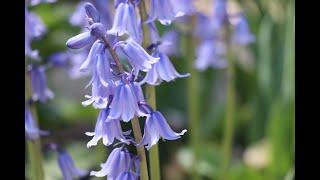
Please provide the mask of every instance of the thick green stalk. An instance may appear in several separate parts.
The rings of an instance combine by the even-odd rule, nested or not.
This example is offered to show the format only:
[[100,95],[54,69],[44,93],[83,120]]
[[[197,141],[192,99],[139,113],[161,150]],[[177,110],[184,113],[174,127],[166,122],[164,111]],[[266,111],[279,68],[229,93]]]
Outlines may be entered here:
[[[199,73],[195,70],[194,65],[195,53],[194,55],[195,47],[195,37],[192,36],[192,32],[190,32],[184,37],[184,41],[182,44],[186,46],[184,55],[187,62],[188,68],[188,72],[192,75],[188,79],[187,91],[188,101],[188,109],[190,140],[191,145],[194,156],[193,166],[192,178],[194,180],[199,180],[200,176],[197,169],[198,169],[199,155],[200,155],[199,151],[201,139],[200,138],[200,129],[199,98]],[[191,18],[191,24],[195,24],[195,18],[193,15]]]
[[[147,163],[144,146],[141,146],[137,147],[137,152],[140,158],[140,179],[143,180],[149,180],[148,171]],[[142,136],[140,127],[139,123],[139,119],[136,117],[135,117],[131,120],[132,126],[132,127],[134,135],[136,142],[141,142]]]
[[[158,144],[155,144],[149,151],[149,164],[151,179],[154,180],[160,180],[160,168],[159,151]],[[146,85],[146,89],[145,91],[147,103],[154,109],[156,109],[156,91],[155,87],[150,85]],[[149,34],[148,29],[146,24],[144,24],[142,28],[143,30],[144,37],[143,42],[143,47],[145,48],[149,46],[150,44]],[[142,0],[139,6],[139,11],[141,18],[143,22],[147,19],[147,13],[146,9],[145,0]]]
[[226,104],[225,115],[224,134],[223,145],[224,155],[224,159],[222,169],[223,167],[223,174],[222,179],[228,179],[227,175],[229,170],[230,162],[232,158],[232,146],[233,142],[234,124],[235,103],[235,83],[234,70],[234,66],[233,57],[229,56],[228,58],[228,62],[229,64],[227,70],[227,87]]
[[[160,170],[159,153],[159,149],[157,144],[156,143],[149,151],[149,160],[150,174],[152,178],[152,180],[160,180]],[[147,85],[146,88],[146,98],[148,102],[148,103],[154,110],[156,107],[156,91],[154,86],[151,86]]]
[[[39,138],[34,140],[28,139],[26,140],[27,142],[28,162],[30,166],[30,179],[33,180],[43,180],[44,178],[44,174],[42,162],[42,154],[41,149],[40,136]],[[26,85],[26,89],[25,87],[26,93],[25,91],[26,95],[27,98],[32,96],[32,90],[30,86],[30,82],[27,74],[25,75]],[[30,106],[30,111],[31,111],[36,124],[38,124],[37,116],[36,112],[36,108],[33,105]]]

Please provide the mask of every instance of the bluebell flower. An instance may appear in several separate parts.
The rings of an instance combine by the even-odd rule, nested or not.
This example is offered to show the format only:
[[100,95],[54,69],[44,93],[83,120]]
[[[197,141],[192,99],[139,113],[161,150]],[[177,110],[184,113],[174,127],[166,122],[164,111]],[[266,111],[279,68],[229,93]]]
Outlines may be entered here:
[[138,180],[138,177],[136,173],[132,172],[125,171],[127,172],[122,172],[117,178],[116,180]]
[[84,7],[87,15],[93,22],[97,23],[95,22],[100,22],[100,15],[98,11],[93,4],[92,4],[88,2],[84,5]]
[[182,132],[178,133],[175,132],[171,129],[163,115],[160,112],[156,111],[148,115],[146,119],[143,138],[139,144],[140,145],[145,145],[148,150],[159,141],[160,137],[161,138],[169,140],[175,140],[181,137],[188,130],[183,130]]
[[68,40],[66,43],[67,47],[71,48],[72,49],[79,49],[91,44],[97,40],[99,38],[101,38],[105,36],[106,32],[105,27],[100,23],[94,23],[89,27],[90,31],[84,32],[80,34],[69,39]]
[[70,59],[70,55],[68,53],[64,52],[57,52],[53,54],[48,57],[48,60],[53,66],[62,68],[67,69],[68,67],[68,60]]
[[41,66],[38,67],[34,66],[29,66],[28,68],[31,78],[32,91],[33,91],[32,99],[35,101],[46,102],[48,99],[52,99],[54,96],[53,92],[48,88],[47,83],[47,79],[45,73],[45,67]]
[[26,137],[29,139],[33,139],[31,140],[38,139],[40,135],[49,135],[49,132],[47,131],[40,130],[37,126],[35,121],[30,110],[27,108],[25,108],[25,129]]
[[204,41],[203,41],[196,50],[195,68],[202,71],[203,70],[207,69],[209,67],[220,68],[224,68],[227,66],[227,62],[225,58],[226,49],[225,45],[221,42],[215,39],[209,39]]
[[139,116],[143,116],[146,114],[139,110],[138,102],[144,100],[143,93],[141,88],[139,84],[135,82],[124,82],[124,80],[121,80],[117,85],[116,89],[115,90],[114,97],[112,101],[110,106],[111,108],[109,116],[109,118],[114,119],[121,119],[126,122],[130,121],[135,115]]
[[116,36],[121,36],[125,34],[127,34],[131,36],[135,41],[141,43],[142,39],[142,35],[141,33],[142,31],[138,29],[142,27],[137,25],[139,25],[139,24],[134,7],[134,5],[128,1],[124,2],[121,2],[117,7],[115,12],[113,25],[111,29],[107,31],[107,33]]
[[150,8],[149,17],[147,21],[147,22],[151,22],[156,20],[157,19],[159,20],[161,24],[166,25],[170,25],[173,20],[180,15],[176,13],[171,1],[167,0],[151,0],[151,4]]
[[159,58],[157,58],[153,57],[146,52],[140,45],[131,38],[128,38],[128,39],[124,41],[120,41],[117,43],[116,43],[114,47],[121,47],[122,52],[126,55],[130,63],[133,67],[136,73],[138,73],[140,70],[145,72],[149,71],[152,67],[152,64],[158,62]]
[[158,47],[159,51],[169,56],[177,56],[180,54],[179,41],[180,41],[179,37],[179,33],[175,30],[169,30],[171,31],[167,31],[162,35],[161,39],[161,43]]
[[202,13],[199,12],[195,14],[196,18],[196,25],[194,29],[194,34],[195,36],[200,38],[200,40],[204,40],[209,39],[215,37],[219,33],[219,29],[217,29],[212,25],[213,23],[212,17],[210,17]]
[[106,163],[101,164],[101,170],[99,171],[92,171],[91,170],[90,175],[98,177],[102,177],[107,176],[108,179],[115,179],[122,173],[126,171],[130,168],[131,158],[129,153],[127,149],[122,147],[120,147],[113,149],[113,150],[110,154],[106,162]]
[[36,50],[32,50],[31,45],[32,40],[40,38],[46,31],[46,28],[39,16],[31,12],[29,12],[25,7],[25,55],[33,59],[39,59],[38,51]]
[[61,150],[59,151],[58,152],[58,164],[63,176],[63,179],[66,180],[72,180],[86,176],[88,173],[88,171],[77,168],[74,163],[72,158],[66,151],[62,150]]
[[167,82],[171,81],[177,78],[181,78],[190,76],[190,74],[189,73],[185,74],[180,74],[178,73],[169,59],[167,55],[156,50],[153,54],[154,57],[159,57],[160,59],[158,62],[153,65],[151,70],[147,72],[146,76],[145,77],[140,83],[140,84],[147,83],[153,85],[159,85],[162,81],[163,80]]
[[247,20],[245,16],[243,15],[239,15],[238,17],[234,17],[235,19],[233,23],[234,27],[233,41],[237,43],[242,45],[246,45],[255,41],[255,36],[252,34],[251,34]]
[[100,83],[99,77],[98,76],[96,72],[94,72],[92,78],[91,82],[92,90],[92,94],[90,95],[85,95],[86,98],[88,98],[88,100],[82,102],[82,105],[85,106],[92,104],[94,108],[102,109],[106,108],[109,102],[109,96],[113,94],[114,94],[114,90],[115,86],[111,80],[106,86]]
[[[95,22],[99,22],[103,24],[106,28],[109,28],[110,27],[112,23],[111,16],[111,7],[110,5],[111,1],[99,0],[92,0],[90,1],[100,15],[99,21],[95,21]],[[74,26],[78,26],[83,27],[88,25],[88,21],[85,8],[87,2],[83,1],[81,2],[79,2],[74,12],[70,17],[69,19],[69,23]]]
[[88,148],[92,146],[98,145],[97,144],[97,143],[101,138],[103,139],[103,143],[106,147],[107,146],[111,145],[114,141],[116,138],[120,141],[125,142],[127,141],[121,128],[120,121],[117,119],[109,119],[108,117],[110,109],[106,107],[106,109],[101,110],[98,116],[94,132],[86,132],[87,137],[88,136],[93,136],[92,140],[89,141],[87,145]]
[[213,10],[212,24],[213,28],[217,30],[221,28],[227,21],[228,16],[227,11],[227,4],[226,0],[215,0]]

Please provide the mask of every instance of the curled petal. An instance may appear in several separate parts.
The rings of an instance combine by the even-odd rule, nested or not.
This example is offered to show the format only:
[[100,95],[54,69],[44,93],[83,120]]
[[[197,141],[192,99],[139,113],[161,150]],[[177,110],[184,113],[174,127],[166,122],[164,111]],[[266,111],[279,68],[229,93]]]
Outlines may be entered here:
[[87,16],[93,20],[95,22],[100,22],[100,15],[96,8],[90,3],[86,3],[85,5],[85,9]]

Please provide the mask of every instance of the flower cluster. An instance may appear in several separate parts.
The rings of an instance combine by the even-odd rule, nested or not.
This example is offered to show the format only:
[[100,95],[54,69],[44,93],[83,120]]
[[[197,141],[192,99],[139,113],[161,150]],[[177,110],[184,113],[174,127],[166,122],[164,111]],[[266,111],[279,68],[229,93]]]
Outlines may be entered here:
[[46,75],[45,72],[48,66],[46,66],[42,63],[40,55],[38,50],[32,50],[31,45],[32,41],[40,38],[46,31],[46,27],[43,23],[41,19],[38,15],[34,13],[29,11],[28,7],[36,5],[43,2],[56,2],[53,0],[32,0],[26,1],[25,8],[25,57],[27,62],[26,71],[30,78],[31,83],[31,87],[32,93],[30,99],[26,100],[25,111],[25,130],[26,138],[33,140],[37,139],[41,135],[48,135],[48,132],[46,131],[39,130],[32,114],[29,107],[32,103],[39,102],[44,103],[53,98],[54,96],[53,92],[48,88]]
[[[105,164],[101,164],[101,171],[93,171],[89,174],[99,177],[106,176],[111,179],[137,179],[139,175],[139,166],[140,158],[130,153],[126,146],[130,145],[139,146],[145,146],[148,150],[159,141],[160,138],[171,140],[175,140],[181,137],[187,131],[185,130],[179,133],[174,132],[170,127],[162,113],[153,109],[146,103],[141,86],[146,83],[153,85],[158,85],[163,81],[169,82],[177,78],[186,77],[190,74],[179,74],[170,61],[168,55],[178,53],[174,46],[167,40],[174,39],[176,35],[172,32],[160,38],[155,26],[154,21],[159,20],[161,24],[168,25],[176,18],[192,12],[191,1],[176,1],[152,0],[149,16],[146,22],[142,22],[141,17],[136,13],[139,5],[140,1],[136,0],[118,0],[114,2],[115,11],[112,25],[108,24],[109,21],[102,20],[106,17],[97,7],[90,3],[86,3],[82,6],[86,14],[83,18],[86,22],[80,19],[74,18],[72,22],[77,22],[83,24],[87,24],[87,29],[79,34],[71,38],[66,42],[66,46],[71,49],[85,49],[89,47],[88,55],[80,65],[79,70],[87,73],[91,75],[91,79],[88,84],[91,88],[91,95],[84,95],[88,99],[81,103],[85,106],[91,105],[95,108],[100,109],[94,132],[86,132],[87,136],[93,137],[87,144],[88,148],[96,145],[101,138],[104,146],[109,146],[115,143],[122,146],[113,149]],[[146,117],[143,136],[140,142],[135,142],[131,136],[131,130],[124,132],[121,126],[121,122],[127,123],[136,117]],[[150,46],[145,50],[141,45],[143,38],[142,24],[148,23],[151,42]],[[141,78],[144,73],[145,77]]]
[[231,41],[237,44],[242,45],[246,45],[254,41],[255,38],[250,32],[248,23],[244,14],[240,13],[232,14],[227,12],[228,5],[227,0],[215,0],[213,5],[213,9],[212,14],[208,16],[200,12],[196,13],[197,23],[195,30],[195,35],[200,41],[200,42],[196,50],[195,68],[202,71],[210,67],[219,68],[223,68],[227,66],[226,55],[227,52],[226,43],[229,43],[223,36],[224,31],[230,24],[233,30],[233,33]]

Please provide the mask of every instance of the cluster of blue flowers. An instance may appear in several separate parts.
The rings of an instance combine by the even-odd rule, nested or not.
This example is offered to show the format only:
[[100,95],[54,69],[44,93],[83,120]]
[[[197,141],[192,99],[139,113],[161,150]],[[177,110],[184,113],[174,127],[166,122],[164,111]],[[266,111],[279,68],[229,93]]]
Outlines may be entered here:
[[55,2],[52,0],[31,0],[26,2],[25,7],[25,57],[27,61],[27,67],[26,71],[30,77],[32,92],[31,98],[27,100],[25,106],[25,133],[27,138],[32,140],[33,139],[37,139],[41,135],[47,135],[50,133],[47,131],[43,131],[39,129],[30,110],[30,105],[36,102],[44,103],[48,100],[54,97],[53,92],[48,88],[47,84],[47,80],[45,72],[48,67],[40,64],[41,60],[38,50],[33,50],[31,46],[32,41],[40,38],[46,31],[46,27],[43,23],[41,19],[38,15],[34,13],[29,11],[28,7],[37,5],[43,2]]
[[[159,20],[161,24],[168,25],[175,19],[181,16],[188,14],[194,10],[191,1],[159,0],[152,0],[148,19],[144,22],[141,21],[141,17],[136,13],[140,2],[139,0],[118,0],[114,2],[115,13],[112,24],[110,24],[112,15],[106,15],[104,8],[99,8],[101,4],[84,3],[80,5],[84,10],[77,9],[77,15],[85,19],[86,22],[75,16],[72,18],[74,24],[87,24],[87,29],[78,35],[71,38],[66,42],[67,47],[71,49],[89,49],[88,55],[80,65],[79,70],[92,75],[88,86],[91,86],[91,95],[84,95],[88,99],[81,103],[85,106],[91,105],[95,108],[100,109],[94,132],[86,132],[86,135],[93,137],[88,143],[87,147],[95,146],[101,138],[103,143],[106,147],[115,144],[120,146],[113,149],[105,163],[101,165],[101,171],[93,171],[89,174],[99,177],[106,176],[111,179],[137,179],[139,175],[139,157],[129,152],[127,146],[129,145],[140,146],[145,146],[148,150],[162,138],[168,140],[175,140],[181,137],[187,131],[185,130],[179,133],[174,132],[170,127],[162,113],[153,109],[145,100],[141,86],[146,83],[153,85],[158,85],[163,81],[169,82],[178,78],[187,77],[191,74],[179,74],[174,67],[168,56],[173,54],[177,54],[177,48],[169,41],[177,37],[176,32],[170,31],[160,38],[155,25],[155,21]],[[146,117],[143,136],[140,142],[135,142],[131,135],[131,130],[123,132],[121,122],[129,122],[135,117]],[[150,34],[151,45],[145,50],[142,46],[143,34],[142,27],[143,23],[147,23]],[[106,2],[104,7],[108,7]],[[85,13],[84,17],[81,13]]]
[[197,24],[194,33],[200,42],[196,50],[195,68],[201,71],[205,70],[209,67],[218,68],[225,68],[227,65],[226,55],[227,51],[226,43],[230,43],[223,36],[225,30],[231,25],[233,32],[232,39],[231,37],[232,42],[241,45],[246,45],[254,41],[255,37],[250,32],[247,20],[244,14],[242,13],[231,14],[227,12],[228,5],[227,0],[215,0],[213,4],[213,10],[210,15],[206,15],[201,12],[197,12],[196,16],[197,20]]

